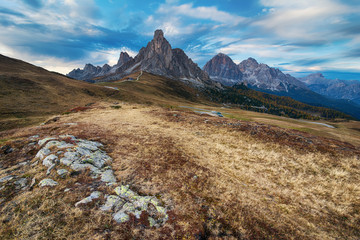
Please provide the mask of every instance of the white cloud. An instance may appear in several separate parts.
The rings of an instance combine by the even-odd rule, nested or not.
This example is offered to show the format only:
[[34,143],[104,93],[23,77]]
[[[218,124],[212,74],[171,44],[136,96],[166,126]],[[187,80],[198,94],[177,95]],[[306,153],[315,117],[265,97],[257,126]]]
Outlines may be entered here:
[[218,10],[216,7],[203,7],[205,6],[198,7],[194,7],[192,3],[188,3],[190,4],[185,4],[177,6],[170,5],[166,4],[165,5],[161,5],[157,12],[161,13],[179,15],[191,17],[197,19],[212,20],[212,21],[235,25],[246,20],[246,18],[239,16],[233,15],[223,11]]
[[303,0],[299,1],[279,0],[260,0],[264,7],[272,8],[272,11],[264,11],[268,14],[265,17],[254,22],[253,26],[261,27],[269,32],[286,39],[309,40],[330,38],[335,24],[342,24],[346,22],[342,16],[348,14],[358,11],[351,7],[334,0]]

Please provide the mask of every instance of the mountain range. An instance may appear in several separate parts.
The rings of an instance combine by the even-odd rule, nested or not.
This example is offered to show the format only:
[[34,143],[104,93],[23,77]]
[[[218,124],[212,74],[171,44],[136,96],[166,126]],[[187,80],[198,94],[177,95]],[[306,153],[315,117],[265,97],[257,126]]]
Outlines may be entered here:
[[[221,53],[212,58],[210,61],[205,64],[203,70],[209,74],[210,78],[223,84],[229,86],[235,86],[240,84],[244,84],[250,88],[255,90],[280,96],[287,96],[299,101],[311,105],[332,108],[346,113],[360,119],[360,106],[349,100],[344,98],[340,99],[334,99],[320,91],[314,90],[312,85],[307,86],[306,81],[302,81],[288,74],[284,74],[280,69],[272,68],[265,64],[259,63],[254,59],[250,58],[241,62],[240,64],[236,65],[230,57]],[[359,94],[359,92],[354,86],[353,90]]]
[[305,81],[301,81],[290,75],[262,63],[258,63],[255,59],[249,58],[236,65],[230,57],[224,54],[220,53],[213,57],[202,69],[187,56],[183,50],[177,48],[173,49],[170,44],[166,39],[162,30],[156,30],[153,39],[148,43],[146,47],[141,48],[138,54],[133,58],[124,52],[121,53],[117,64],[111,67],[107,63],[103,67],[86,64],[83,70],[79,69],[73,69],[67,76],[80,80],[95,82],[115,81],[135,72],[143,71],[173,79],[182,81],[193,87],[200,88],[212,88],[223,89],[227,86],[230,87],[243,84],[254,90],[277,95],[290,97],[298,101],[315,106],[326,107],[332,108],[349,114],[356,118],[360,119],[360,106],[348,100],[339,100],[326,97],[308,87]]
[[350,100],[360,105],[360,82],[355,80],[349,80],[329,79],[325,78],[322,73],[315,73],[299,79],[301,81],[305,83],[309,89],[313,91],[322,95],[330,97],[335,99],[339,99]]
[[183,50],[178,48],[173,49],[168,41],[164,38],[164,34],[162,30],[156,30],[154,34],[154,38],[148,43],[146,47],[141,48],[139,52],[135,58],[130,57],[127,53],[121,53],[118,63],[112,67],[110,67],[106,64],[102,67],[96,67],[90,64],[86,64],[83,70],[75,69],[68,74],[67,76],[80,80],[95,81],[107,81],[116,80],[137,71],[145,71],[154,74],[180,80],[188,83],[194,86],[221,86],[211,80],[206,72],[205,72],[185,54]]

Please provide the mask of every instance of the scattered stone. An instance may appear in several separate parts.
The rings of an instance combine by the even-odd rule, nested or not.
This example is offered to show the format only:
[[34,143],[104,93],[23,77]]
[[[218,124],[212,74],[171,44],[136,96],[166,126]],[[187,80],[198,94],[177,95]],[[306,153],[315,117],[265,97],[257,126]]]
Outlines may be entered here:
[[0,179],[0,183],[7,182],[15,178],[15,176],[13,175],[8,175],[10,176],[6,176]]
[[113,211],[111,210],[117,211],[124,205],[125,201],[119,197],[114,195],[111,195],[107,196],[107,199],[104,205],[99,208],[103,211]]
[[50,175],[51,171],[51,170],[55,168],[56,164],[54,164],[50,166],[47,170],[46,175]]
[[48,156],[43,160],[42,164],[43,162],[43,166],[44,165],[48,167],[52,167],[51,166],[55,165],[58,160],[58,157],[56,155],[52,154]]
[[78,123],[64,123],[64,125],[73,126],[74,125],[78,125]]
[[8,154],[14,151],[14,150],[11,146],[7,145],[6,145],[2,147],[1,146],[1,150],[4,154]]
[[57,174],[62,177],[64,177],[68,172],[68,170],[64,169],[59,169],[58,171],[57,169]]
[[71,190],[70,188],[67,188],[63,191],[66,192],[67,192]]
[[55,181],[51,179],[47,178],[48,179],[44,179],[39,182],[39,186],[42,187],[48,186],[52,187],[57,185],[59,184]]
[[148,219],[150,227],[154,227],[156,224],[155,218],[154,220],[152,217],[148,217]]
[[38,145],[42,147],[45,143],[51,140],[55,140],[57,138],[52,137],[49,137],[42,139],[38,141]]
[[35,166],[40,162],[38,160],[36,161],[35,162],[31,164],[31,166]]
[[31,182],[30,187],[31,190],[35,185],[36,183],[36,178],[34,177]]
[[116,194],[123,198],[131,198],[135,196],[137,196],[137,194],[131,190],[130,190],[128,185],[123,185],[119,187],[116,187],[114,191],[115,191]]
[[19,166],[24,166],[28,164],[28,162],[22,162],[17,164]]
[[27,139],[31,140],[35,140],[39,138],[39,135],[34,135],[32,136],[31,136]]
[[16,184],[18,188],[25,188],[27,183],[27,179],[25,178],[21,178],[14,183]]
[[102,193],[98,191],[94,191],[96,192],[91,193],[91,195],[83,199],[75,204],[75,207],[77,207],[81,204],[86,204],[91,202],[95,199],[97,199],[101,197]]
[[40,151],[36,154],[35,158],[39,158],[41,160],[45,158],[45,157],[51,153],[51,152],[50,150],[46,148],[44,148],[40,149]]
[[121,223],[129,221],[130,217],[129,219],[129,215],[124,212],[120,210],[121,211],[119,211],[113,215],[113,219],[118,223]]
[[65,152],[64,157],[60,159],[60,163],[66,165],[66,166],[70,166],[73,162],[78,160],[80,156],[79,153],[75,152]]
[[116,183],[116,179],[114,175],[112,170],[107,170],[101,174],[101,181],[108,183]]

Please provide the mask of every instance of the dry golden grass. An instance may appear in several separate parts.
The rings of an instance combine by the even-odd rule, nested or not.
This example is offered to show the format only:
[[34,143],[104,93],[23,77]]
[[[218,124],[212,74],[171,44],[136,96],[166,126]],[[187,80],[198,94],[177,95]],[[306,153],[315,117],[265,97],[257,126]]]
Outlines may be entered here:
[[[30,238],[113,239],[195,239],[199,238],[208,239],[358,239],[360,235],[360,189],[358,185],[360,173],[359,150],[345,146],[343,151],[333,151],[342,143],[312,138],[316,147],[303,149],[290,141],[282,140],[276,143],[273,137],[265,138],[262,129],[270,129],[272,134],[283,134],[283,130],[253,123],[250,127],[260,129],[257,135],[221,122],[240,123],[236,120],[225,120],[213,117],[200,116],[189,112],[168,110],[157,107],[122,103],[119,109],[111,108],[109,104],[102,102],[89,111],[62,116],[59,121],[39,128],[29,128],[19,132],[8,132],[8,139],[17,139],[37,132],[43,136],[57,134],[72,134],[84,138],[98,140],[106,144],[107,150],[114,159],[113,166],[117,178],[123,183],[129,184],[140,193],[159,196],[170,209],[168,222],[163,227],[156,229],[141,228],[134,222],[127,224],[115,224],[110,217],[90,208],[80,210],[73,207],[75,202],[86,195],[84,189],[65,195],[60,190],[66,186],[59,186],[53,189],[36,189],[13,198],[18,200],[21,211],[15,213],[16,217],[11,222],[1,226],[0,235],[10,239],[21,238]],[[37,233],[33,231],[43,225],[48,229]],[[38,204],[33,208],[24,201],[34,201]],[[63,184],[74,184],[75,179],[66,179]],[[76,122],[77,126],[68,126],[63,123]],[[280,139],[290,137],[284,134]],[[290,132],[298,134],[301,138],[301,132]],[[8,203],[2,211],[12,204]],[[86,174],[82,177],[86,183]]]

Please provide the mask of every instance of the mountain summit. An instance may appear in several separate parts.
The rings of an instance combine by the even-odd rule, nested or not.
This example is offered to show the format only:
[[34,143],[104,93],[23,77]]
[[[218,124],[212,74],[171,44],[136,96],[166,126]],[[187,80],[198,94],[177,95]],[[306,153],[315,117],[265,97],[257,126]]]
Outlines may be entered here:
[[185,53],[184,51],[178,48],[173,49],[170,44],[166,39],[162,30],[155,30],[153,39],[148,43],[146,47],[141,48],[137,56],[133,59],[123,52],[121,55],[118,64],[105,74],[101,75],[97,74],[102,70],[94,71],[96,75],[87,74],[88,79],[80,78],[73,72],[85,71],[79,69],[71,71],[68,76],[83,80],[92,80],[95,76],[97,81],[107,81],[116,80],[137,71],[145,71],[150,73],[167,77],[173,79],[184,81],[196,86],[209,85],[215,85],[206,72],[202,71]]

